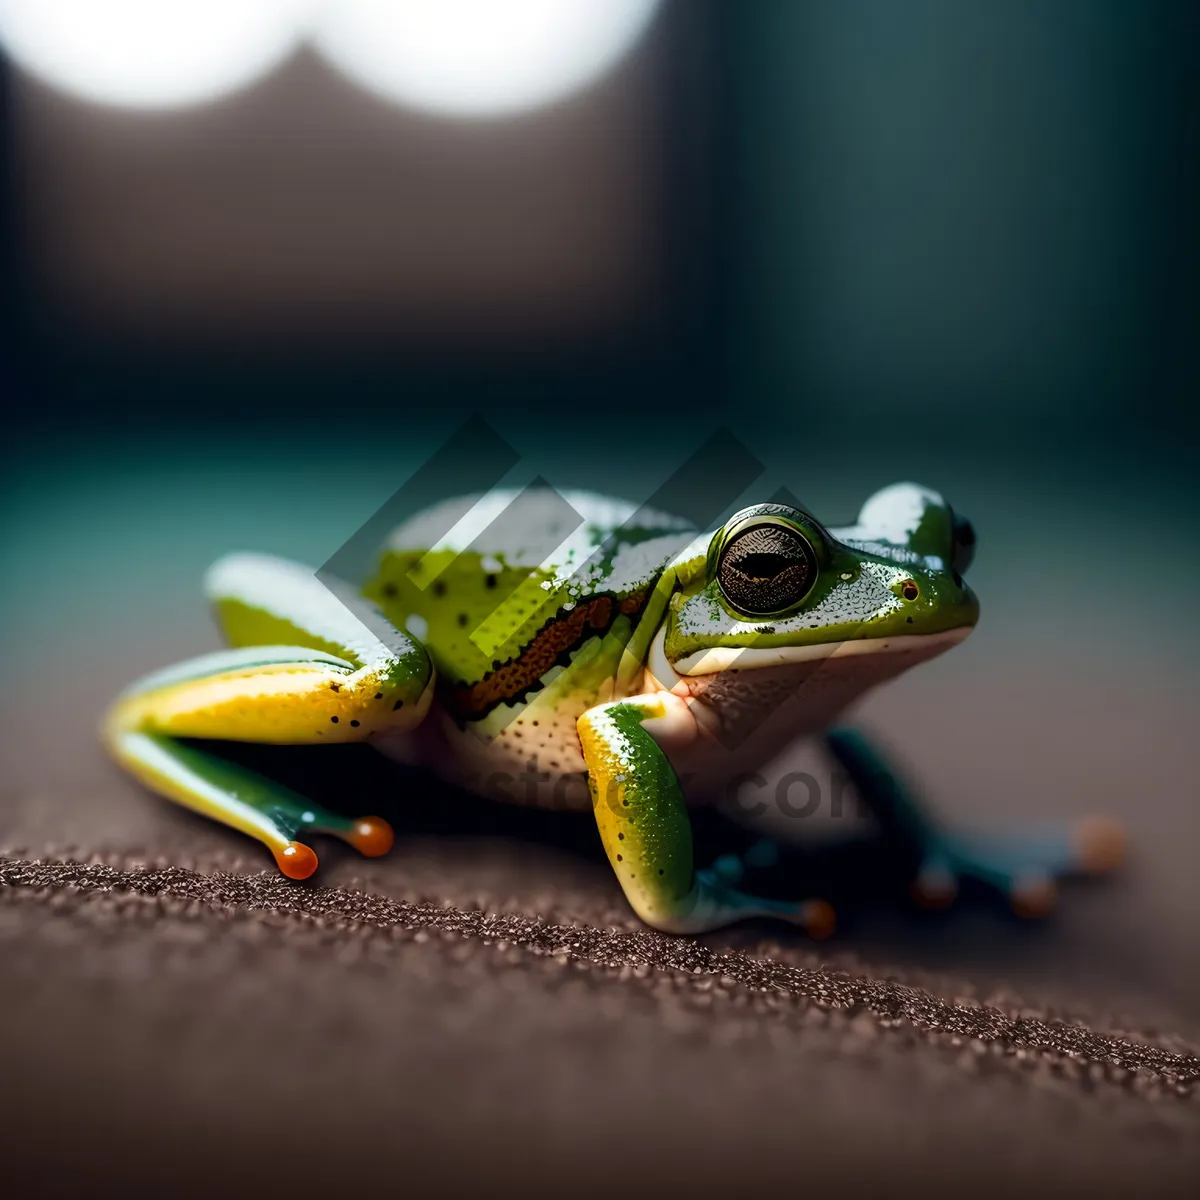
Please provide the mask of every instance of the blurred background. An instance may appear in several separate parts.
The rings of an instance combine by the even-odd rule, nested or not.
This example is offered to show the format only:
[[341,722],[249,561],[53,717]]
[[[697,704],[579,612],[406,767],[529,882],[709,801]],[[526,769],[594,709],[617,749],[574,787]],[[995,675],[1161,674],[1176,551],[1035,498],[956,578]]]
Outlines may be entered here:
[[729,426],[766,465],[765,490],[786,486],[830,524],[848,521],[877,486],[908,477],[939,489],[976,523],[982,624],[970,644],[868,702],[863,719],[904,756],[947,812],[997,821],[1108,810],[1130,821],[1139,851],[1125,882],[1068,896],[1062,923],[1038,942],[979,917],[904,941],[886,923],[864,928],[854,947],[979,975],[1097,987],[1177,1023],[1200,1002],[1193,861],[1200,830],[1192,754],[1196,713],[1196,398],[1200,377],[1200,42],[1196,6],[1182,1],[852,0],[576,0],[441,0],[436,4],[3,0],[0,9],[4,111],[0,216],[4,578],[0,647],[21,688],[6,694],[1,842],[34,852],[56,844],[145,848],[149,799],[119,779],[95,749],[94,726],[109,695],[143,670],[216,645],[198,587],[206,564],[237,547],[324,562],[470,414],[480,412],[521,454],[511,476],[645,497],[718,427]]

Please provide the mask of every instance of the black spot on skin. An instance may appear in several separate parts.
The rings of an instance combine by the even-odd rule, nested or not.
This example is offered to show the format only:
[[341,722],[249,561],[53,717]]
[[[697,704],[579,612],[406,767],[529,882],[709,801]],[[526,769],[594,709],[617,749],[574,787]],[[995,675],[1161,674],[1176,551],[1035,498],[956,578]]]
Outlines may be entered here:
[[457,619],[458,625],[464,629],[468,623],[468,616],[464,613],[459,613]]
[[495,574],[487,574],[485,578],[485,586],[489,589],[494,589],[497,585],[497,578]]
[[618,836],[619,840],[624,840],[624,833],[619,831]]
[[378,700],[383,698],[383,692],[376,692],[374,699]]
[[623,861],[623,856],[620,854],[617,855],[617,860],[619,861]]
[[383,583],[381,590],[383,595],[389,599],[397,597],[398,591],[397,586],[391,582]]
[[340,692],[340,685],[334,683],[330,683],[330,689],[335,692]]
[[537,727],[539,723],[538,720],[534,720],[531,722],[532,726]]
[[338,716],[335,715],[330,718],[332,724],[338,724],[339,720]]
[[772,635],[776,633],[776,629],[775,626],[769,625],[759,627],[758,632],[764,635]]
[[433,594],[437,597],[442,597],[446,594],[447,588],[445,582],[439,580],[433,584]]
[[664,874],[664,869],[659,867],[658,872],[659,876]]
[[913,623],[913,619],[910,615],[910,617],[906,618],[906,623],[911,624]]
[[399,699],[394,703],[392,711],[397,711],[402,708],[404,703],[403,699]]
[[349,724],[353,727],[359,727],[360,723],[357,719],[352,719]]

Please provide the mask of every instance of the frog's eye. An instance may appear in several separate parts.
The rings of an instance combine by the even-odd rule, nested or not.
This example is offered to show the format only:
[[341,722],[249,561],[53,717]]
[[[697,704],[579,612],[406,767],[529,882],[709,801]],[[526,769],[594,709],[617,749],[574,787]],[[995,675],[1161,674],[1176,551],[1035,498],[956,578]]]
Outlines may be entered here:
[[729,605],[745,616],[764,616],[780,613],[801,602],[813,588],[818,576],[818,561],[812,545],[800,532],[789,526],[771,522],[752,526],[736,534],[722,549],[717,566],[717,581]]
[[960,575],[965,573],[973,561],[975,550],[976,536],[971,522],[958,514],[953,514],[951,564],[952,570]]

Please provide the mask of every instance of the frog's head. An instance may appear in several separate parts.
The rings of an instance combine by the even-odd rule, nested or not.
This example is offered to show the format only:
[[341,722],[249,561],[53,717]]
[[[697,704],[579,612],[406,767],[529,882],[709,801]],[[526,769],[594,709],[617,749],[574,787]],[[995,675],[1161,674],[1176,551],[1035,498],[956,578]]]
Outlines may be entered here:
[[973,528],[934,492],[913,484],[897,484],[875,494],[865,503],[855,526],[831,531],[799,508],[777,503],[763,503],[738,511],[703,547],[698,544],[678,564],[679,589],[672,598],[661,649],[676,676],[689,676],[861,655],[895,657],[879,674],[892,674],[965,638],[978,620],[979,604],[963,578],[975,550]]

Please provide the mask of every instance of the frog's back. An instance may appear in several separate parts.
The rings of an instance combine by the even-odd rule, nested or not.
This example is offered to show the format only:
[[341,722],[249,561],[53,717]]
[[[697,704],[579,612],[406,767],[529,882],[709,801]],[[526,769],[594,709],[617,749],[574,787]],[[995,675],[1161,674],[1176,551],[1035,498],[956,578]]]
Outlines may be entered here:
[[535,697],[552,688],[559,710],[569,692],[572,712],[610,690],[622,652],[641,623],[660,619],[651,598],[663,568],[696,532],[682,519],[588,492],[530,488],[523,491],[500,490],[452,499],[418,514],[396,529],[384,550],[376,576],[364,589],[394,623],[422,640],[439,670],[439,701],[456,723],[481,723],[497,729]]

